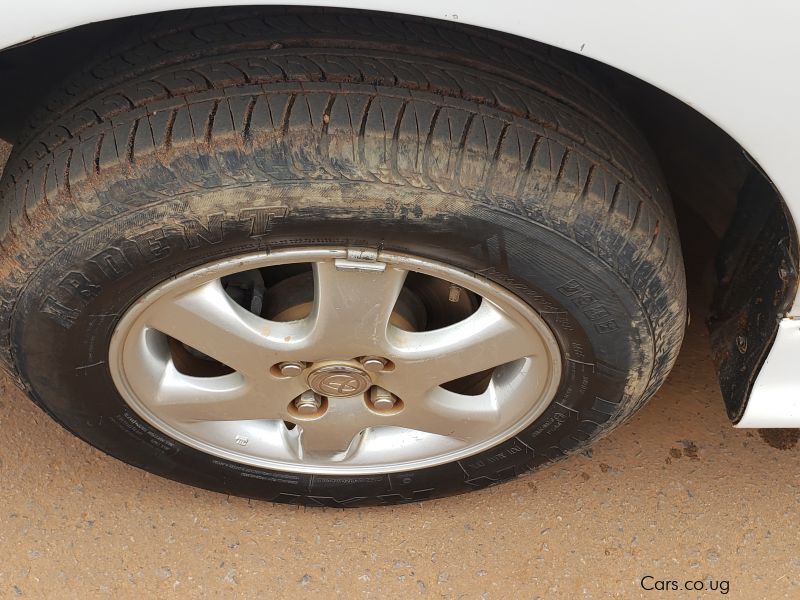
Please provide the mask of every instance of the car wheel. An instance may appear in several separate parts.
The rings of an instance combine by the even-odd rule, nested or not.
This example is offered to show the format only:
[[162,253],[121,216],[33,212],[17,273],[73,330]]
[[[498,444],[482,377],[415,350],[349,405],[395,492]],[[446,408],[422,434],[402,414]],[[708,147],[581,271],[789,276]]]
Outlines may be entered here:
[[637,131],[589,78],[560,58],[503,38],[468,37],[465,30],[443,25],[434,36],[413,35],[424,23],[397,21],[392,29],[366,17],[350,20],[331,15],[280,22],[233,13],[224,29],[198,20],[156,33],[75,78],[68,94],[56,95],[16,147],[2,184],[3,278],[0,310],[5,366],[36,401],[71,432],[112,456],[160,475],[221,492],[285,502],[346,506],[422,500],[495,484],[583,449],[632,414],[661,385],[677,355],[685,319],[685,288],[675,221],[657,166]]

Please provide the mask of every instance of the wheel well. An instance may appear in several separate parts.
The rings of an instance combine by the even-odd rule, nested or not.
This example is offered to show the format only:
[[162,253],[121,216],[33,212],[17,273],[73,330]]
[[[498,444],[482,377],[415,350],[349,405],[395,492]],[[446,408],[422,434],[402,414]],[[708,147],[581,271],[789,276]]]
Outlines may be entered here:
[[797,291],[798,252],[797,231],[784,201],[763,170],[736,141],[700,113],[666,93],[628,75],[605,66],[599,66],[616,95],[645,134],[659,159],[671,192],[679,228],[689,285],[690,305],[698,306],[707,317],[712,351],[728,416],[734,422],[740,421],[756,378],[777,334],[779,321],[787,314]]
[[[593,71],[623,106],[645,134],[660,163],[672,195],[688,267],[705,286],[700,295],[715,298],[712,308],[712,339],[730,416],[736,420],[743,407],[753,381],[777,331],[777,319],[787,310],[796,290],[796,232],[784,203],[761,169],[751,161],[740,145],[715,124],[684,103],[644,81],[584,56],[572,55],[571,60],[581,68]],[[148,20],[179,17],[181,12],[127,18],[82,26],[0,52],[0,74],[9,93],[0,96],[0,137],[11,141],[21,135],[29,110],[70,77],[69,73],[113,44],[125,32],[144,26]],[[710,242],[700,246],[691,244],[699,225]],[[319,11],[313,8],[269,8],[272,12]],[[772,300],[766,304],[750,291],[755,289]],[[743,335],[748,352],[741,352]],[[467,33],[478,28],[462,26]],[[539,45],[526,39],[522,43]],[[202,9],[219,12],[227,9]],[[765,232],[767,222],[772,233]],[[548,48],[551,53],[564,51]]]

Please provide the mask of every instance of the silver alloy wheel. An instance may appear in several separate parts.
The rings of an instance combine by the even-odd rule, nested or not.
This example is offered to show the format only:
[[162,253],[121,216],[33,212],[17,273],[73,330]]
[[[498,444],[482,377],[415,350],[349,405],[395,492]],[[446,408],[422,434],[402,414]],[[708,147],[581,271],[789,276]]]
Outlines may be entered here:
[[[110,372],[119,391],[131,408],[157,429],[188,446],[240,463],[290,472],[337,474],[376,474],[431,467],[476,454],[514,436],[540,416],[552,400],[560,381],[561,363],[558,345],[551,331],[534,310],[504,288],[481,277],[438,262],[394,253],[312,248],[259,253],[221,261],[185,273],[148,292],[127,311],[114,331],[109,353]],[[311,262],[314,285],[314,301],[309,316],[295,321],[269,321],[240,306],[224,290],[221,277],[252,269]],[[479,295],[481,303],[471,315],[451,325],[427,331],[408,331],[389,322],[408,272],[424,273]],[[231,373],[209,377],[189,376],[175,367],[167,335],[231,368]],[[487,388],[475,396],[447,390],[441,384],[494,368]]]

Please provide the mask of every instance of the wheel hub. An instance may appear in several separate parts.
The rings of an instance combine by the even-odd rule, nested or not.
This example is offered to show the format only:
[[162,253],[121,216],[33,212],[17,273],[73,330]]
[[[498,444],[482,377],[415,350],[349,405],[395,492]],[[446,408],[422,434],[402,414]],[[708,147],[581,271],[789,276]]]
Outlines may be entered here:
[[315,392],[326,397],[348,397],[363,394],[372,386],[372,379],[366,371],[347,363],[335,363],[313,369],[308,377],[308,385]]

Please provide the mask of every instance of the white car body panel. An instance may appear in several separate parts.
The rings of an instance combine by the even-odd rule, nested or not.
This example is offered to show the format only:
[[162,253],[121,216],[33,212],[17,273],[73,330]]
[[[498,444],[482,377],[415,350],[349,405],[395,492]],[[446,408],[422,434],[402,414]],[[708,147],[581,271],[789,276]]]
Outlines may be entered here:
[[[0,24],[0,49],[52,33],[92,22],[167,10],[226,5],[306,5],[366,9],[410,14],[465,23],[522,36],[594,58],[643,79],[697,109],[738,141],[762,167],[783,196],[795,221],[800,220],[800,177],[796,176],[800,157],[800,81],[796,76],[800,53],[797,25],[800,20],[800,4],[786,0],[702,0],[663,0],[644,2],[637,0],[479,0],[407,0],[401,3],[389,0],[248,1],[200,0],[30,0],[5,14]],[[800,317],[800,294],[782,323],[775,343],[757,379],[740,427],[800,427],[800,376],[794,363],[800,354],[800,322],[790,317]]]
[[776,339],[761,369],[744,413],[737,426],[744,428],[770,428],[774,427],[797,428],[800,423],[800,396],[798,392],[797,358],[800,354],[800,320],[787,318],[781,321]]

